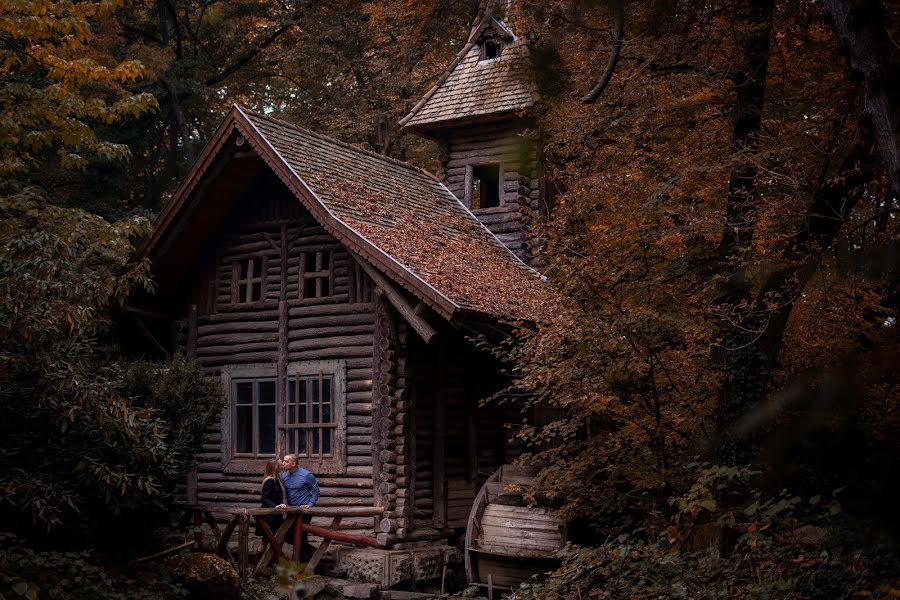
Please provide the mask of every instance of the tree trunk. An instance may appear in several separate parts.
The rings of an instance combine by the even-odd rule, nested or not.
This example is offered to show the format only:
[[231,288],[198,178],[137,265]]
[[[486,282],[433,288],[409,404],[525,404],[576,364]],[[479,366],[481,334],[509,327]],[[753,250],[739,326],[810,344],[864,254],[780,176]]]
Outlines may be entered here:
[[731,272],[717,305],[721,313],[716,348],[724,366],[726,379],[720,392],[717,417],[717,459],[726,464],[746,463],[750,457],[750,445],[731,436],[732,425],[762,397],[767,376],[764,361],[754,343],[758,324],[753,313],[746,310],[750,294],[749,284],[743,264],[752,239],[756,216],[757,157],[770,49],[774,0],[753,0],[748,13],[748,37],[745,45],[743,68],[732,76],[736,90],[735,121],[732,142],[732,152],[739,159],[730,176],[726,209],[726,220],[719,250],[720,258],[726,272]]
[[889,179],[892,193],[895,198],[900,198],[900,147],[898,143],[897,128],[894,119],[898,113],[896,91],[891,90],[887,81],[890,67],[889,59],[893,45],[885,26],[886,21],[884,5],[878,0],[826,0],[825,5],[832,19],[834,29],[841,46],[846,54],[852,77],[858,81],[862,96],[862,117],[870,128],[877,144],[881,159]]

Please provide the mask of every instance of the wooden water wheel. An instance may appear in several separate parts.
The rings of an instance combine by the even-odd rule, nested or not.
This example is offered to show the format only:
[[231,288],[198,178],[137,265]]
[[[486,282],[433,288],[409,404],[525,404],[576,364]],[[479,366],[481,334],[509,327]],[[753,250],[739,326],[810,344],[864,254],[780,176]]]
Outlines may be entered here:
[[465,565],[468,583],[490,588],[511,589],[526,581],[531,581],[533,575],[553,568],[559,562],[554,556],[565,544],[564,527],[550,509],[526,506],[522,495],[533,482],[537,469],[513,465],[504,465],[489,478],[476,497],[469,517],[466,535]]

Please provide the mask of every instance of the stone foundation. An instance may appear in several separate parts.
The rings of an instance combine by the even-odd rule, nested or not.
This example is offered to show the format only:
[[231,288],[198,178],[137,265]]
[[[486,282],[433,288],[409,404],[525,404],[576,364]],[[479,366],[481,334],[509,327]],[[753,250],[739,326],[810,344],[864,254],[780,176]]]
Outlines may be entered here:
[[461,553],[457,548],[443,546],[398,550],[392,550],[344,547],[342,546],[334,549],[334,574],[350,580],[375,584],[384,589],[406,582],[421,582],[440,579],[444,565],[451,569],[461,563]]

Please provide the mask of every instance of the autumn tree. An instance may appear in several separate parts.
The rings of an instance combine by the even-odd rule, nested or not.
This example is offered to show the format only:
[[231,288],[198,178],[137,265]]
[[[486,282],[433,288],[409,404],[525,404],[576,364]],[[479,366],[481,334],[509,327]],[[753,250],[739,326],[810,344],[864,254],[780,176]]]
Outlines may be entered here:
[[[563,410],[564,418],[544,427],[527,426],[521,433],[537,447],[536,459],[553,463],[548,488],[566,491],[567,507],[607,516],[660,506],[685,480],[693,456],[740,465],[756,459],[768,432],[808,428],[798,404],[785,411],[783,386],[800,380],[813,395],[824,395],[825,374],[864,350],[873,364],[883,365],[895,342],[895,266],[883,257],[895,240],[896,197],[892,195],[886,165],[865,108],[870,88],[884,91],[883,74],[896,72],[896,54],[879,45],[873,81],[862,86],[851,74],[830,15],[818,5],[761,1],[748,3],[624,5],[621,20],[616,3],[599,7],[550,2],[534,13],[536,74],[545,89],[541,125],[555,210],[548,226],[547,273],[573,310],[540,330],[514,355],[521,376],[517,393]],[[891,368],[872,367],[859,410],[892,389]],[[603,90],[592,103],[583,97],[600,82]],[[837,427],[837,412],[834,419],[821,418],[816,427]],[[892,21],[866,21],[867,27],[892,27]],[[562,84],[546,73],[567,73]]]
[[103,134],[104,129],[153,110],[157,104],[151,95],[127,90],[142,77],[143,65],[133,60],[118,61],[96,44],[95,30],[121,5],[117,2],[22,2],[5,3],[0,11],[0,94],[3,134],[0,144],[0,331],[0,438],[0,512],[5,527],[27,536],[66,529],[93,530],[121,512],[161,505],[173,493],[176,480],[188,469],[206,422],[218,405],[220,393],[193,367],[179,361],[167,367],[129,364],[120,359],[115,341],[113,313],[135,289],[151,290],[146,264],[128,264],[133,240],[149,231],[147,219],[135,217],[112,223],[82,209],[63,206],[52,184],[54,171],[82,171],[90,161],[124,161],[130,157],[129,147],[109,141]]

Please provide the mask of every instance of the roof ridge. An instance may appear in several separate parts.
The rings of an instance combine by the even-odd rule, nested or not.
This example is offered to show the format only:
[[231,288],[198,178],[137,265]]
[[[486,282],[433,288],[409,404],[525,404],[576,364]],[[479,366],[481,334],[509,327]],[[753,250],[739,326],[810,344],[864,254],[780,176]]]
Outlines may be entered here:
[[331,142],[350,150],[393,164],[400,166],[424,176],[434,179],[435,177],[420,167],[404,161],[391,157],[383,155],[367,149],[326,135],[298,125],[289,121],[266,115],[236,104],[240,110],[246,113],[278,124],[287,126],[316,138]]

